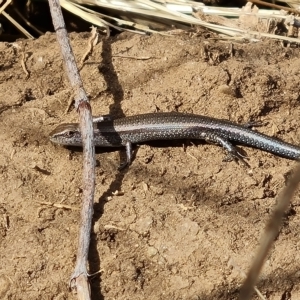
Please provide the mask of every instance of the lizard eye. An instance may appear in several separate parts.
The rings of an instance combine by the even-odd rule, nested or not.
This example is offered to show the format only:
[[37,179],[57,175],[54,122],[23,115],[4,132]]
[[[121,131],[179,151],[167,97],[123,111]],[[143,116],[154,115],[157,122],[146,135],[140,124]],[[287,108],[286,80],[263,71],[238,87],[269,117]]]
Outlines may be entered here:
[[72,137],[74,135],[75,131],[69,131],[67,132],[66,133],[67,138],[68,137]]

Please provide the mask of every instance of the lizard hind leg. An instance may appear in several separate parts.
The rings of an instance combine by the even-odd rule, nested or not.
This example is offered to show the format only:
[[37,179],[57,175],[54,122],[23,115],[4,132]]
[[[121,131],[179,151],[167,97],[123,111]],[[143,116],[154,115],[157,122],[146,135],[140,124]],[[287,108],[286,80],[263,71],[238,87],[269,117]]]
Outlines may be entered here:
[[127,141],[126,141],[125,145],[126,149],[126,161],[122,163],[121,164],[118,169],[120,171],[124,169],[130,165],[132,161],[132,146],[131,142]]
[[246,156],[245,156],[231,143],[225,138],[219,135],[209,131],[207,131],[201,133],[201,138],[205,140],[206,142],[216,144],[223,147],[227,152],[227,157],[226,155],[225,161],[229,161],[233,160],[238,161],[247,166],[249,166],[245,161]]

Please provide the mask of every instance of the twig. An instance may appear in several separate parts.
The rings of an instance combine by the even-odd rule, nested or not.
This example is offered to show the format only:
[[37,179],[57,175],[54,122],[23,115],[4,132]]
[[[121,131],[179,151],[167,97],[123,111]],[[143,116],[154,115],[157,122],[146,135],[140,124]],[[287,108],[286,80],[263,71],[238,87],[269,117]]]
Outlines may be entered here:
[[261,244],[259,249],[254,260],[250,269],[247,277],[241,289],[239,300],[249,300],[253,292],[253,288],[257,281],[259,274],[264,262],[267,255],[275,239],[279,232],[284,214],[299,184],[300,180],[300,165],[299,163],[291,176],[286,186],[282,191],[278,198],[278,202],[267,225],[264,233],[261,239]]
[[14,19],[8,14],[4,11],[3,10],[2,15],[9,21],[20,31],[28,38],[30,39],[34,39],[34,37],[23,27]]
[[40,203],[39,204],[51,207],[59,208],[63,209],[72,210],[80,210],[76,207],[70,206],[71,205],[66,205],[58,203],[53,203],[45,201],[36,201],[36,203]]
[[20,51],[21,51],[21,65],[23,70],[26,75],[26,78],[24,79],[28,79],[30,75],[30,74],[26,66],[26,59],[27,61],[25,49],[26,46],[23,44]]
[[[232,258],[231,257],[228,263],[228,265],[232,266],[243,278],[246,278],[247,276],[245,272],[236,264]],[[260,299],[265,300],[266,300],[266,299],[258,289],[255,285],[254,288],[254,289]]]
[[[11,4],[12,0],[7,0],[6,3],[3,4],[1,8],[0,6],[0,13],[1,15],[3,11]],[[2,2],[1,0],[0,5]]]
[[26,19],[22,13],[18,10],[16,6],[13,7],[15,11],[19,18],[21,18],[26,24],[28,26],[34,30],[37,34],[41,35],[45,34],[37,28],[31,23],[30,23],[28,19]]
[[95,150],[93,136],[93,129],[91,109],[82,81],[80,77],[73,52],[71,48],[64,22],[60,5],[58,0],[49,0],[49,4],[54,28],[56,32],[58,41],[66,67],[67,74],[72,88],[75,95],[75,106],[79,114],[80,128],[82,136],[83,142],[83,201],[81,213],[81,220],[76,265],[70,281],[71,288],[77,291],[77,295],[78,299],[87,300],[91,297],[87,271],[88,253],[90,241],[91,224],[92,222],[94,197],[95,183]]
[[74,103],[74,93],[72,93],[69,98],[68,100],[68,104],[66,109],[65,112],[66,113],[68,113],[71,109],[71,107]]
[[300,11],[292,8],[279,5],[277,5],[273,3],[269,3],[265,1],[257,0],[253,0],[253,1],[251,0],[252,3],[260,5],[264,5],[264,6],[277,9],[281,10],[285,10],[285,11],[299,15]]
[[9,5],[11,4],[12,0],[8,0],[0,9],[0,14],[1,14],[7,19],[28,38],[33,39],[33,36],[27,31],[15,20],[8,14],[4,11],[8,6]]
[[117,55],[112,55],[112,57],[123,58],[138,60],[147,60],[152,59],[157,57],[149,57],[151,56],[147,57],[149,56],[145,57],[137,57],[133,56]]
[[99,36],[98,32],[96,27],[92,26],[91,29],[91,36],[88,41],[88,47],[86,51],[81,59],[79,69],[80,71],[83,67],[84,63],[90,54],[92,54],[94,48],[98,42]]
[[23,104],[23,102],[21,101],[17,103],[12,105],[5,105],[1,107],[0,108],[0,114],[5,111],[13,108],[22,106]]

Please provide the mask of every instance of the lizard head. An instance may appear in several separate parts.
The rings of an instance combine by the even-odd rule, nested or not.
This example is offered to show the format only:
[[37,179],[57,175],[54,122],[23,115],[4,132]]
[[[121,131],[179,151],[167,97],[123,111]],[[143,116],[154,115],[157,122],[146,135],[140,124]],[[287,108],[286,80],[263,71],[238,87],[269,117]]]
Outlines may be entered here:
[[81,135],[78,124],[68,123],[64,123],[66,124],[61,124],[56,127],[49,135],[51,142],[62,145],[69,146],[82,146],[82,140]]

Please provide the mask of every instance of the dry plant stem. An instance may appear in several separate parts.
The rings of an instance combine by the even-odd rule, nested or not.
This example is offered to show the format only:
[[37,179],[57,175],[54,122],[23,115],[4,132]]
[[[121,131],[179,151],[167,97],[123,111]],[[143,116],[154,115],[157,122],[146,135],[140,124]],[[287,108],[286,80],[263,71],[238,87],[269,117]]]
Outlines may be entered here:
[[148,60],[156,57],[138,57],[130,56],[116,55],[112,55],[112,57],[124,58],[138,60]]
[[[11,4],[12,0],[9,0],[0,7],[0,14],[1,14],[6,18],[17,28],[28,38],[33,39],[33,36],[29,33],[17,22],[4,11],[8,6],[9,5]],[[3,2],[2,0],[1,2]]]
[[26,25],[33,29],[37,34],[41,35],[45,34],[43,32],[38,29],[26,19],[22,13],[15,7],[14,6],[14,10],[19,17],[26,23]]
[[276,9],[288,11],[288,12],[297,14],[297,16],[300,12],[300,11],[292,8],[283,6],[277,5],[273,3],[269,3],[265,1],[257,0],[251,0],[252,3],[260,5],[264,5],[264,6]]
[[[12,0],[7,0],[6,3],[4,3],[0,9],[0,14],[11,4]],[[0,3],[1,4],[2,4],[2,0]]]
[[28,38],[30,39],[34,39],[34,37],[14,19],[8,14],[4,11],[3,10],[2,15],[9,21],[21,32]]
[[26,75],[26,79],[28,79],[30,75],[29,71],[27,70],[26,63],[26,57],[25,46],[24,44],[21,50],[21,64],[22,68]]
[[83,201],[81,213],[81,220],[77,258],[75,269],[71,277],[71,286],[77,290],[78,299],[90,299],[90,291],[88,279],[87,265],[90,240],[91,225],[93,213],[93,208],[95,184],[95,151],[93,137],[93,130],[91,108],[81,80],[72,50],[69,41],[63,18],[59,0],[49,0],[49,4],[53,23],[57,36],[58,42],[60,46],[68,77],[75,94],[75,106],[79,114],[80,128],[83,139]]
[[86,52],[84,54],[81,60],[80,61],[80,65],[79,69],[80,71],[83,67],[84,63],[88,57],[93,51],[94,48],[97,43],[99,38],[99,33],[98,35],[97,28],[93,26],[92,25],[91,36],[88,42],[88,48]]
[[282,223],[282,219],[295,192],[298,187],[300,180],[300,165],[299,163],[291,176],[286,186],[282,191],[278,198],[278,202],[267,225],[264,233],[261,239],[260,246],[252,264],[247,277],[242,287],[239,299],[242,300],[249,300],[253,292],[253,288],[257,281],[260,272],[266,257],[275,239],[279,232]]

